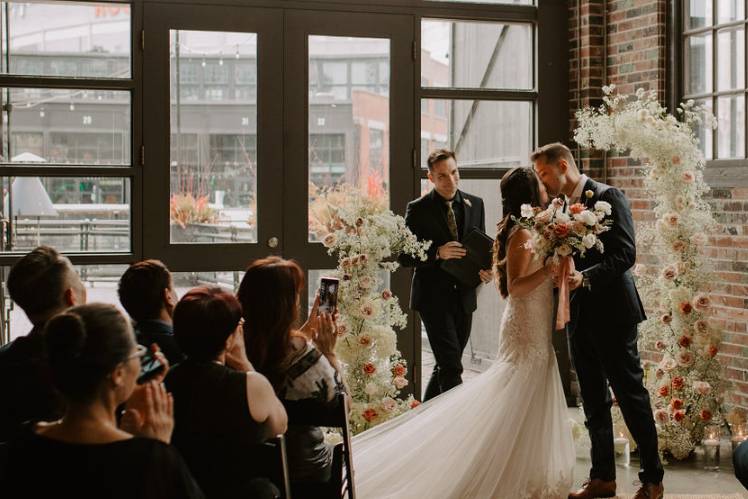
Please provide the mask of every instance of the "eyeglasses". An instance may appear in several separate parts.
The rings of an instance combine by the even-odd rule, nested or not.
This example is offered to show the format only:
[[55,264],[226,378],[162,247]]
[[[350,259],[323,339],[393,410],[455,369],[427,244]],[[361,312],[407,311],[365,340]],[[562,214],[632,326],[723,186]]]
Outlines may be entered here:
[[141,358],[145,356],[148,350],[145,346],[139,344],[137,345],[136,346],[136,351],[132,354],[125,359],[128,360],[135,358]]

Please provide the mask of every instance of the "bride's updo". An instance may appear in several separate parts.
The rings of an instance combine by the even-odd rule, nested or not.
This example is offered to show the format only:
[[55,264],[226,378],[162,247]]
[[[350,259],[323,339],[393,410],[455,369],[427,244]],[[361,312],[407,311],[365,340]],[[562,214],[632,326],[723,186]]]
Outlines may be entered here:
[[508,294],[507,275],[506,271],[507,255],[506,247],[511,230],[515,224],[511,217],[521,217],[521,204],[530,204],[534,206],[541,206],[541,198],[539,182],[534,171],[531,167],[519,167],[509,170],[502,178],[500,184],[503,216],[497,225],[497,235],[494,243],[493,254],[493,265],[498,284],[499,291],[502,297],[506,298]]

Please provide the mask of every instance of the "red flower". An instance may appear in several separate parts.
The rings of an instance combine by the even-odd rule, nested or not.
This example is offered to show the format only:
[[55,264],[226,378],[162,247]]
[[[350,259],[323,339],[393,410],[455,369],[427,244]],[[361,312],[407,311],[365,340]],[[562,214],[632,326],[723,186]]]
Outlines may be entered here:
[[689,314],[691,313],[693,308],[691,304],[688,302],[684,302],[680,304],[680,311],[685,315]]
[[700,418],[704,421],[710,421],[712,418],[712,413],[710,410],[706,409],[702,409],[700,412]]
[[553,230],[557,237],[562,238],[566,237],[568,234],[570,229],[568,224],[562,223],[560,223],[555,225]]
[[569,208],[569,212],[574,215],[574,214],[578,214],[584,211],[585,210],[585,206],[581,203],[574,203],[576,204],[572,204]]
[[659,388],[658,392],[661,397],[664,397],[668,396],[669,392],[669,386],[667,385],[663,385]]
[[679,338],[678,343],[681,347],[685,348],[689,347],[691,343],[691,339],[687,336],[683,335]]
[[671,404],[670,404],[673,410],[678,410],[683,409],[684,404],[682,400],[677,398],[673,398],[675,399],[672,399]]
[[681,410],[676,410],[673,415],[673,419],[677,422],[682,422],[685,418],[685,411]]
[[672,316],[669,314],[663,314],[661,317],[661,321],[662,323],[667,325],[671,323],[672,321]]
[[712,345],[710,345],[707,350],[708,355],[711,357],[715,357],[718,351],[718,349],[716,346]]
[[673,390],[680,390],[684,385],[684,381],[683,377],[679,376],[677,376],[672,379],[672,386]]
[[411,409],[418,407],[421,403],[420,401],[414,399],[414,400],[411,401],[410,406]]
[[406,367],[399,363],[393,366],[393,370],[392,371],[395,376],[405,376],[407,372],[407,371]]
[[359,344],[365,346],[367,346],[371,344],[371,337],[367,335],[363,335],[359,337]]
[[376,368],[373,363],[367,362],[362,368],[365,374],[370,375],[374,374],[376,372]]
[[362,414],[364,418],[367,422],[370,422],[378,416],[378,414],[375,409],[370,408],[365,410]]

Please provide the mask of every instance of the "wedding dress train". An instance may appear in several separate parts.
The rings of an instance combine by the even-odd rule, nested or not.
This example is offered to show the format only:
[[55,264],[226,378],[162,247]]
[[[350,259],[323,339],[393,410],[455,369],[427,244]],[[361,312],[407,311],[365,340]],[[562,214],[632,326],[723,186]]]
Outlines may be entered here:
[[553,297],[551,280],[547,280],[523,298],[508,297],[501,323],[499,355],[495,364],[484,373],[405,414],[353,438],[353,457],[357,495],[361,499],[388,498],[409,499],[475,499],[566,498],[571,487],[575,455],[564,395],[551,342]]

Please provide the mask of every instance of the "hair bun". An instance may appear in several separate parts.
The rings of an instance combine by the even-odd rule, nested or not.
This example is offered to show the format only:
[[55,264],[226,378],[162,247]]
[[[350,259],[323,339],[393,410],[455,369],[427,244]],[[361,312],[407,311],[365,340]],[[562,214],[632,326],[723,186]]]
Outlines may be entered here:
[[45,343],[48,356],[51,362],[66,361],[77,360],[82,354],[86,344],[87,336],[85,324],[79,315],[74,313],[66,312],[53,317],[47,324],[45,330]]

